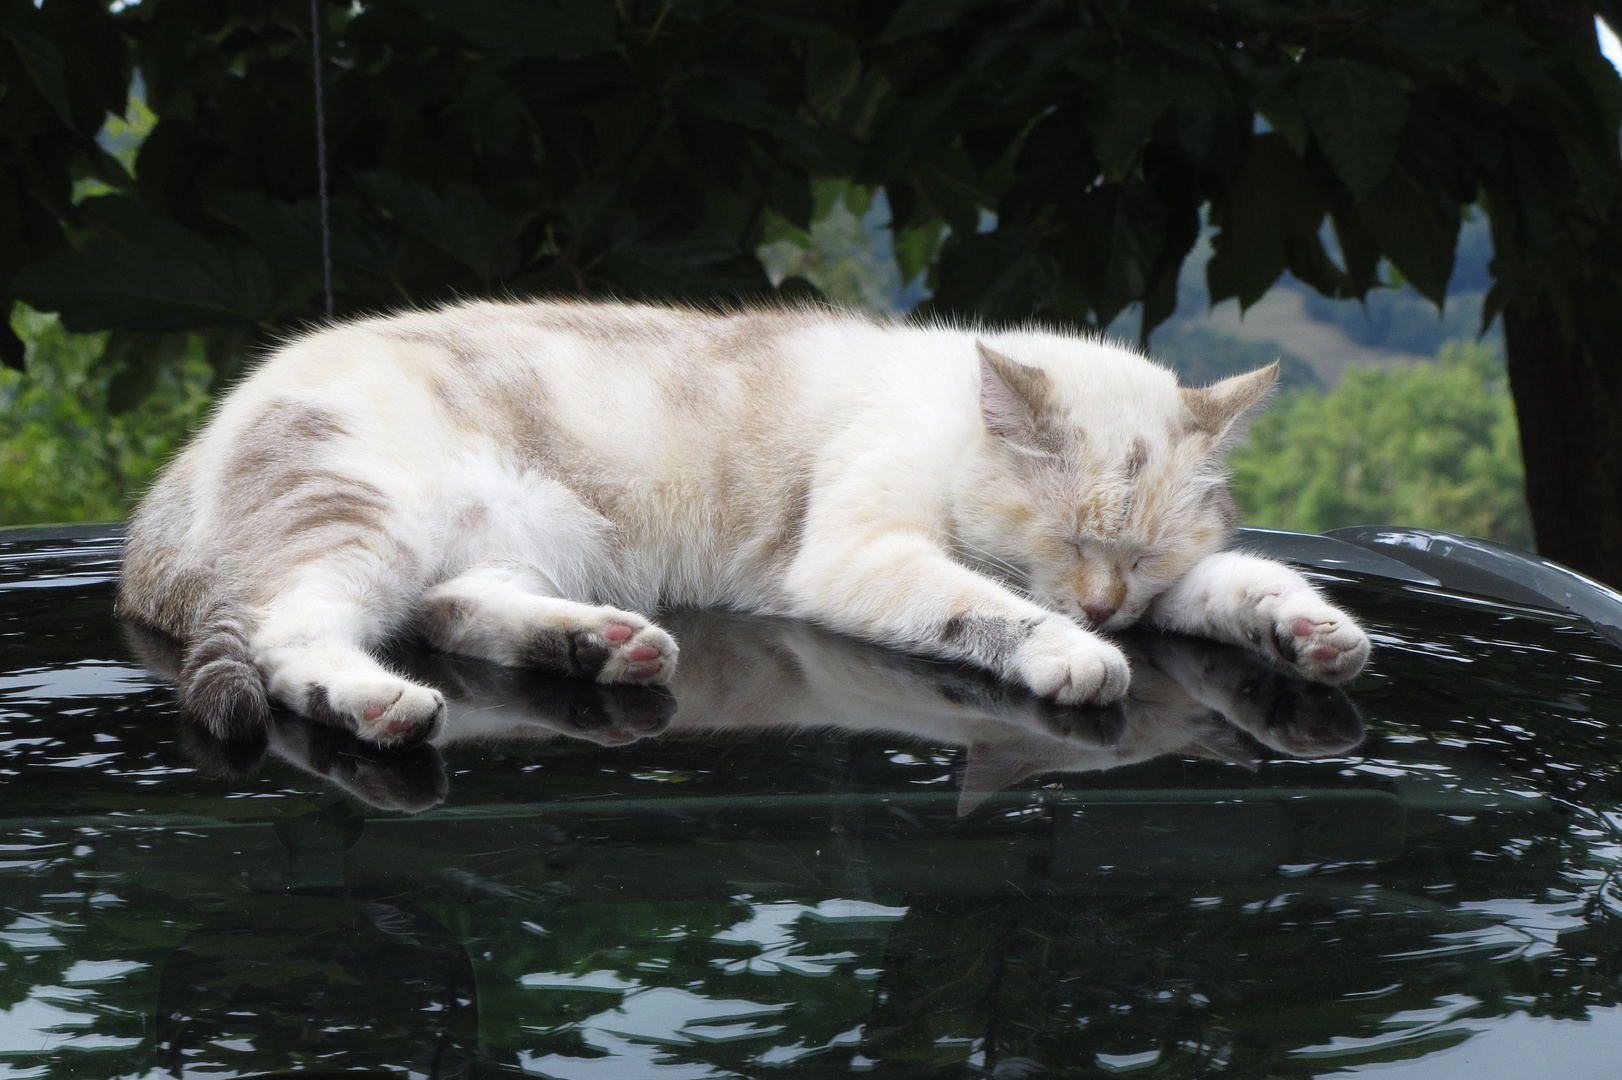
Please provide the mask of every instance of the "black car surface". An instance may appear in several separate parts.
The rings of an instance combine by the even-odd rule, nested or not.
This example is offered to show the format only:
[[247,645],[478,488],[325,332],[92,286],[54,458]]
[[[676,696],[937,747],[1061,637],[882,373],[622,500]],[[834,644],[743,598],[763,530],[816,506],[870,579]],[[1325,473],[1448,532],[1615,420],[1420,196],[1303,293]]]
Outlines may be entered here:
[[1556,567],[1488,544],[1413,530],[1355,530],[1335,538],[1247,532],[1240,542],[1296,561],[1371,630],[1376,652],[1367,672],[1340,691],[1304,683],[1224,645],[1150,634],[1128,635],[1134,691],[1122,709],[1061,710],[963,668],[896,655],[800,624],[706,612],[671,612],[684,663],[670,694],[538,677],[400,646],[396,660],[446,690],[453,714],[434,744],[389,752],[285,715],[261,744],[220,745],[180,725],[166,677],[173,648],[120,627],[111,610],[120,540],[115,529],[0,532],[0,903],[0,1077],[227,1077],[287,1073],[701,1080],[724,1077],[1207,1077],[1580,1078],[1622,1075],[1622,597]]

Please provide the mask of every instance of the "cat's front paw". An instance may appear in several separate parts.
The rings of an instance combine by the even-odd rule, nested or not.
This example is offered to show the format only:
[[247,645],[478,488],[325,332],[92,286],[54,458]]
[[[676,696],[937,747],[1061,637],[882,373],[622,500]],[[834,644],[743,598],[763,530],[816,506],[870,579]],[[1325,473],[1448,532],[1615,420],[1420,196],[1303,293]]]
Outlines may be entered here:
[[1015,653],[1014,672],[1038,695],[1067,705],[1103,704],[1115,701],[1124,695],[1130,683],[1130,667],[1124,654],[1116,646],[1072,624],[1053,619],[1039,625]]
[[1372,647],[1367,635],[1349,616],[1325,602],[1313,592],[1282,598],[1273,612],[1272,641],[1281,659],[1295,666],[1302,676],[1313,681],[1334,684],[1346,681],[1359,673],[1367,662]]

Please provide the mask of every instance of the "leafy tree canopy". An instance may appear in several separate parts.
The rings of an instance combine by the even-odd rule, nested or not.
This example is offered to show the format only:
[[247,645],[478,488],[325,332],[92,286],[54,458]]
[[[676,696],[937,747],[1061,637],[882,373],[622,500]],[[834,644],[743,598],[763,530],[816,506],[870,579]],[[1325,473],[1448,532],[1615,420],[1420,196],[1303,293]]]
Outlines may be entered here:
[[[1593,43],[1592,14],[1622,15],[1618,0],[356,0],[320,0],[336,308],[348,314],[481,293],[744,299],[772,292],[756,251],[813,224],[819,179],[885,191],[903,281],[928,268],[933,310],[992,319],[1039,317],[1102,326],[1138,303],[1144,335],[1176,309],[1178,272],[1206,220],[1216,228],[1206,280],[1210,300],[1254,304],[1285,271],[1329,297],[1364,297],[1386,264],[1437,305],[1445,295],[1463,211],[1479,204],[1490,218],[1494,254],[1483,322],[1503,312],[1533,509],[1544,551],[1613,581],[1622,577],[1622,80]],[[309,6],[301,0],[0,0],[0,302],[18,297],[77,331],[109,331],[103,358],[137,392],[185,333],[201,331],[222,375],[257,343],[322,317],[322,257]],[[130,169],[96,140],[108,113],[122,113],[136,72],[157,122]],[[21,364],[21,341],[0,331],[0,358]]]
[[[740,0],[546,0],[370,0],[322,6],[336,285],[342,310],[364,310],[485,291],[747,298],[770,289],[754,251],[777,230],[811,225],[814,178],[838,177],[885,188],[895,217],[895,248],[905,276],[934,261],[934,306],[1000,319],[1037,313],[1101,325],[1139,301],[1147,331],[1175,307],[1177,271],[1197,236],[1202,205],[1220,229],[1208,275],[1211,299],[1255,302],[1285,269],[1330,296],[1363,296],[1385,257],[1422,293],[1441,303],[1463,208],[1483,199],[1493,219],[1497,281],[1487,318],[1513,294],[1554,295],[1567,319],[1614,339],[1617,191],[1597,152],[1622,122],[1622,84],[1598,52],[1540,39],[1501,4],[1468,0],[1392,3],[1225,0],[1197,3],[1030,0]],[[116,330],[109,349],[132,362],[129,337],[203,328],[249,336],[308,321],[320,314],[321,261],[308,6],[291,0],[150,0],[115,11],[99,0],[5,0],[0,9],[4,190],[0,192],[0,282],[76,331]],[[136,69],[159,121],[130,171],[95,141],[108,112],[121,113]],[[94,176],[107,193],[74,201],[75,180]]]

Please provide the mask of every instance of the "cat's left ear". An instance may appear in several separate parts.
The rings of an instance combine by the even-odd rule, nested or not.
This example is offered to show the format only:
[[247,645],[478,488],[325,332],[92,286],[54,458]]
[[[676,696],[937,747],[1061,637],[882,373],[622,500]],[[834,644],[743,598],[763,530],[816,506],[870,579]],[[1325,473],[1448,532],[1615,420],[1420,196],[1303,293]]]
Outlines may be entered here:
[[981,391],[980,396],[982,416],[989,432],[1023,449],[1040,452],[1050,452],[1052,439],[1050,429],[1052,382],[1045,371],[1020,364],[978,341],[976,345],[980,360]]
[[1276,384],[1281,365],[1276,361],[1270,365],[1248,373],[1232,376],[1205,388],[1181,388],[1180,393],[1192,430],[1208,436],[1216,446],[1225,447],[1243,432],[1242,420],[1265,399]]

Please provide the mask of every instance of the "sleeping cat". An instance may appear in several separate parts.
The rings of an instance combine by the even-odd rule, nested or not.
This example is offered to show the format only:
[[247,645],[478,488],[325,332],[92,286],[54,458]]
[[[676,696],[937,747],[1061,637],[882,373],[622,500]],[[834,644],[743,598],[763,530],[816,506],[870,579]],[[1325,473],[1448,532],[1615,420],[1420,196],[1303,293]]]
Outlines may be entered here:
[[677,641],[643,614],[666,602],[793,616],[910,651],[973,663],[1062,703],[1112,702],[1128,689],[1128,659],[1099,633],[1140,620],[1250,648],[1327,683],[1356,675],[1370,652],[1365,633],[1291,568],[1224,549],[1235,523],[1221,456],[1276,379],[1276,365],[1193,390],[1138,354],[1086,335],[887,324],[827,309],[714,312],[627,304],[481,303],[352,322],[309,334],[278,349],[223,401],[210,423],[159,478],[131,522],[119,610],[185,643],[178,690],[183,711],[219,737],[242,736],[268,724],[269,700],[383,743],[427,738],[445,714],[441,694],[390,671],[371,652],[384,639],[412,628],[442,650],[613,682],[667,682],[677,665]]

